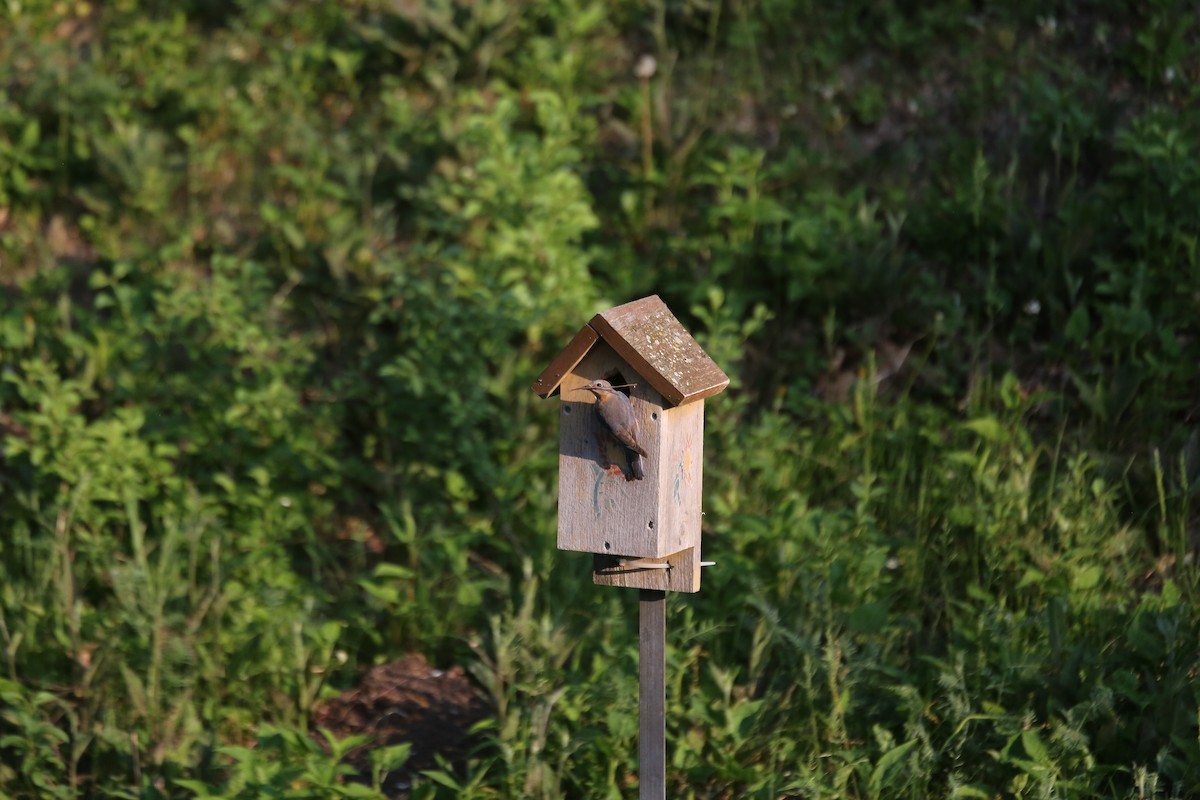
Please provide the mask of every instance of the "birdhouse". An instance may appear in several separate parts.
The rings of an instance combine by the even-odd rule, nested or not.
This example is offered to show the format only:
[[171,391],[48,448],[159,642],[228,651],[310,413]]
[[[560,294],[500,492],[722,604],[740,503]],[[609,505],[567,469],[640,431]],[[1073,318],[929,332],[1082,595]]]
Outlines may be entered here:
[[703,446],[703,400],[724,390],[730,381],[656,295],[598,313],[552,361],[531,388],[543,398],[560,393],[558,549],[594,553],[593,578],[597,584],[692,592],[699,590]]

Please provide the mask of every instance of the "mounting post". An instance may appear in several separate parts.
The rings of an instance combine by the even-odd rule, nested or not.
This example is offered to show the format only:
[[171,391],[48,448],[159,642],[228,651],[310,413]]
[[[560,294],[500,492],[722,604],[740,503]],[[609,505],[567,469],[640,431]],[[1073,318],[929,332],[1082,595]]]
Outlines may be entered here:
[[639,599],[640,634],[639,639],[640,716],[639,745],[639,800],[665,800],[665,667],[665,617],[666,591],[641,589]]

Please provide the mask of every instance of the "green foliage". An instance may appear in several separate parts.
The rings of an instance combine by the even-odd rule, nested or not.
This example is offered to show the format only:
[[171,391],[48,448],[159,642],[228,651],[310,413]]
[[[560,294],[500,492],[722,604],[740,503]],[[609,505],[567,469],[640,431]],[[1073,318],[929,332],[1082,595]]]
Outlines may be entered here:
[[[351,748],[364,744],[366,737],[347,737],[340,740],[327,735],[324,740],[328,747],[328,752],[323,751],[317,743],[293,730],[264,726],[253,746],[227,746],[219,748],[219,753],[233,763],[224,786],[212,787],[198,780],[178,779],[173,783],[197,798],[297,798],[310,797],[351,798],[382,798],[378,777],[372,787],[350,780],[355,770],[340,760]],[[389,767],[399,766],[406,754],[403,749],[389,753]]]
[[[492,708],[467,759],[406,776],[409,797],[621,797],[637,785],[634,596],[589,585],[585,560],[554,553],[556,413],[527,386],[594,310],[655,291],[664,297],[734,380],[708,407],[704,592],[671,599],[668,699],[671,797],[1185,797],[1200,780],[1196,533],[1200,169],[1195,8],[1177,0],[1127,7],[1020,2],[1011,5],[771,2],[184,2],[7,2],[0,11],[0,751],[0,795],[20,797],[382,797],[408,746],[378,747],[356,769],[345,756],[368,741],[309,730],[314,707],[372,665],[412,649],[467,668]],[[653,77],[634,76],[640,55],[656,57]]]

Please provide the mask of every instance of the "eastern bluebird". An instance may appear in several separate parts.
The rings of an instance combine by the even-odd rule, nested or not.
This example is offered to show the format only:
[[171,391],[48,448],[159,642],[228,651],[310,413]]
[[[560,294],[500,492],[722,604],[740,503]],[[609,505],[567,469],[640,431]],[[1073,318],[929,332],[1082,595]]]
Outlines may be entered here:
[[637,422],[628,396],[612,387],[607,380],[596,380],[580,389],[591,391],[596,399],[595,406],[599,417],[607,428],[623,447],[629,464],[629,474],[626,479],[640,480],[644,478],[642,458],[648,455],[646,451],[638,442]]

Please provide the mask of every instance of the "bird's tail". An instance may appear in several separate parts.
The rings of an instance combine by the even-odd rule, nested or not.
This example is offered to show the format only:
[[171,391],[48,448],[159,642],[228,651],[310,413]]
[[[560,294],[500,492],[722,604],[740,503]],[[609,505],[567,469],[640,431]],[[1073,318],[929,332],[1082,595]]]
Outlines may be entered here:
[[630,475],[626,479],[633,480],[640,480],[644,479],[644,458],[631,448],[625,448],[626,455],[629,466]]

